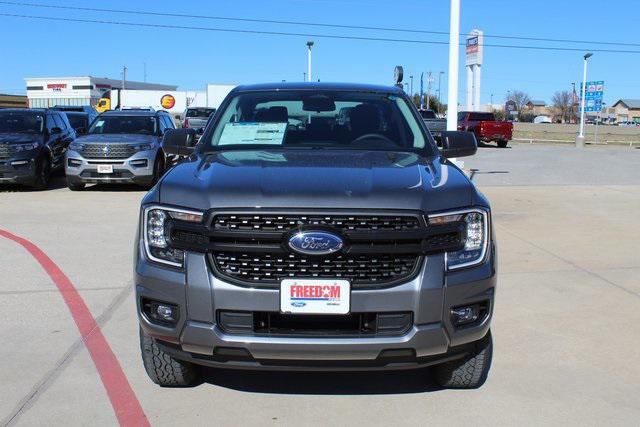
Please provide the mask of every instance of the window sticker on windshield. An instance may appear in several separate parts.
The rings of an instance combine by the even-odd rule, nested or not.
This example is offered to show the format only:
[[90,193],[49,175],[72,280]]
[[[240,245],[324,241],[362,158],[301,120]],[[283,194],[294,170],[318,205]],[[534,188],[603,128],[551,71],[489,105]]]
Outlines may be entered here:
[[104,120],[98,120],[97,122],[96,120],[95,127],[102,127],[104,124]]
[[227,123],[224,128],[218,144],[219,145],[257,144],[274,145],[282,145],[284,139],[287,123],[269,123],[247,122],[239,123]]

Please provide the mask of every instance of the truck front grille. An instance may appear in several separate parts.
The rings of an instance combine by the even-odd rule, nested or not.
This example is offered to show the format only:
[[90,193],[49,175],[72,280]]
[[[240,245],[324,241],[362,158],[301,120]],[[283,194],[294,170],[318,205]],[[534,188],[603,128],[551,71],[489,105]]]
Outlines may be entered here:
[[[287,213],[255,211],[257,212],[211,213],[204,224],[195,225],[173,220],[168,227],[172,247],[207,253],[211,269],[216,277],[236,284],[253,287],[277,288],[283,279],[294,278],[339,278],[348,280],[355,289],[386,287],[409,281],[417,275],[426,255],[459,249],[463,241],[463,229],[460,224],[427,226],[422,215],[418,213],[347,214],[331,212]],[[340,251],[329,255],[304,255],[296,252],[288,246],[289,239],[294,233],[306,230],[325,230],[340,236],[344,243]]]
[[128,144],[86,144],[80,152],[83,157],[88,158],[97,158],[101,159],[106,158],[124,159],[132,156],[136,151],[134,147]]
[[291,278],[337,278],[349,280],[352,286],[386,284],[392,283],[407,278],[415,272],[420,257],[413,255],[400,255],[396,256],[382,255],[365,255],[353,256],[341,255],[329,258],[308,257],[295,254],[287,254],[283,255],[236,253],[214,252],[211,257],[214,266],[217,272],[224,276],[248,283],[279,284],[281,280]]
[[216,215],[213,225],[216,230],[238,230],[271,231],[288,230],[303,226],[328,226],[343,230],[411,230],[418,229],[420,225],[418,218],[413,216],[349,215],[320,215],[316,214],[306,215],[298,215],[232,214]]

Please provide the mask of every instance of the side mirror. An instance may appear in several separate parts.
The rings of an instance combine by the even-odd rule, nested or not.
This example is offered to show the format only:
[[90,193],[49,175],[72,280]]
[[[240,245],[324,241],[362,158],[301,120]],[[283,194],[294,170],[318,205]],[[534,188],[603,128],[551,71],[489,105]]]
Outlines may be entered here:
[[441,141],[442,145],[441,152],[442,156],[449,158],[465,157],[474,155],[477,151],[477,142],[475,136],[472,132],[452,131],[446,131],[441,133]]
[[162,145],[164,152],[169,155],[182,156],[187,156],[191,154],[195,151],[196,139],[196,130],[189,128],[181,128],[179,129],[169,129],[164,133]]
[[58,134],[62,133],[62,129],[59,127],[53,127],[50,132],[52,135],[57,134]]

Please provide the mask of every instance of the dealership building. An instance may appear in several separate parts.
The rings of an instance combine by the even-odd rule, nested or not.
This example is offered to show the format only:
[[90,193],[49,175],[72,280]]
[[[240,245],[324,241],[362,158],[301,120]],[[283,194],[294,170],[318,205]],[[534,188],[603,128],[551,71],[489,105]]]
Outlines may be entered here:
[[[90,105],[95,106],[105,93],[113,89],[122,89],[122,80],[85,76],[83,77],[57,77],[25,78],[29,108],[46,108],[58,105]],[[178,87],[174,85],[170,85],[131,81],[126,80],[124,89],[131,90],[159,90],[174,91]]]

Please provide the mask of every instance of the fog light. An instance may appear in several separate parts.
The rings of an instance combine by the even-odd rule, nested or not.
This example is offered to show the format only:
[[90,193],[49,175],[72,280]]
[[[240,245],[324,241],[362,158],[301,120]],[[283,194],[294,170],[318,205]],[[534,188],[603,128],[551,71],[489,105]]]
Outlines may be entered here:
[[475,322],[479,316],[479,312],[478,307],[474,305],[475,306],[469,306],[456,308],[451,310],[452,318],[454,325],[460,325]]
[[142,299],[142,309],[147,318],[153,323],[154,323],[166,326],[172,326],[176,324],[179,318],[179,308],[175,305],[146,299]]
[[156,311],[158,315],[162,318],[167,321],[175,321],[173,308],[169,306],[161,304],[157,306]]
[[464,306],[455,307],[451,309],[451,320],[454,326],[470,326],[482,322],[487,316],[489,312],[489,300],[476,303]]
[[148,166],[148,162],[147,159],[137,159],[139,160],[134,160],[130,161],[130,164],[135,167],[146,167]]

